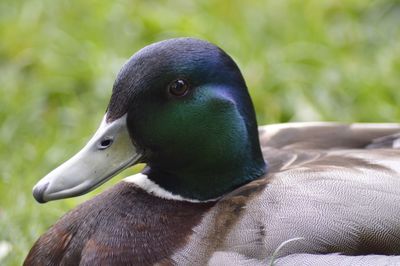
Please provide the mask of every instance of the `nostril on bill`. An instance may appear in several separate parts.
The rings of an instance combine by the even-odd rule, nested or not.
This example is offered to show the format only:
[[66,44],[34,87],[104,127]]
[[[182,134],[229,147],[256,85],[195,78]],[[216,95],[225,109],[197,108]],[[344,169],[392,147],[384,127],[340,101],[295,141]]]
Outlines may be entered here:
[[108,148],[113,143],[113,139],[111,138],[107,138],[103,140],[98,144],[98,147],[100,150]]

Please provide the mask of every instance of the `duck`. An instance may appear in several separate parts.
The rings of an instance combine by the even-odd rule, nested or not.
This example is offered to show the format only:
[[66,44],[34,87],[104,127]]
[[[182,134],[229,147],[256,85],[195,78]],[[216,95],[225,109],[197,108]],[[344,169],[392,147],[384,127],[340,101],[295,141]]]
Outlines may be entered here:
[[25,260],[24,265],[365,265],[400,264],[400,123],[377,124],[321,122],[288,123],[258,126],[255,111],[243,75],[234,60],[219,47],[207,41],[186,37],[161,41],[147,46],[134,54],[123,66],[116,78],[106,112],[98,129],[82,150],[41,179],[33,188],[33,196],[40,203],[82,195],[96,188],[125,169],[139,163],[146,164],[141,172],[127,178],[68,212],[35,242]]

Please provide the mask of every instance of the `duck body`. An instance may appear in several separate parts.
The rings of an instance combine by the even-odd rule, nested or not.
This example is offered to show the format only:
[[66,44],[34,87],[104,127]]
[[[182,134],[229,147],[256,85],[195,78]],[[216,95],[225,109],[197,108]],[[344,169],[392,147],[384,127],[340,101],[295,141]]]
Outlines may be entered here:
[[[348,126],[322,123],[306,125],[296,124],[275,125],[260,127],[260,138],[265,158],[271,165],[269,174],[242,187],[237,189],[216,202],[191,202],[164,198],[148,193],[135,183],[135,177],[125,180],[68,213],[45,234],[38,241],[31,251],[25,265],[85,265],[104,264],[149,265],[160,263],[183,265],[204,265],[208,263],[217,265],[233,263],[264,264],[270,261],[273,254],[283,242],[294,239],[283,247],[275,261],[284,265],[315,261],[329,264],[342,259],[343,263],[360,261],[360,265],[378,262],[399,262],[400,258],[388,255],[400,255],[400,217],[395,213],[400,213],[398,202],[400,198],[400,166],[397,162],[400,150],[390,149],[366,149],[383,137],[392,135],[400,130],[398,125],[381,126],[359,125]],[[329,142],[323,141],[333,134],[342,136]],[[283,141],[289,134],[291,141]]]
[[[156,97],[146,103],[152,107],[140,105],[155,95],[151,89],[132,91],[132,84],[142,88],[148,86],[135,75],[148,77],[154,74],[132,72],[132,64],[146,65],[146,55],[132,58],[119,74],[105,119],[92,140],[78,155],[45,177],[34,189],[35,198],[40,202],[82,194],[89,189],[86,181],[82,186],[81,171],[91,178],[90,189],[105,181],[87,167],[82,170],[81,162],[89,152],[96,168],[96,162],[104,163],[103,152],[119,162],[113,171],[103,170],[107,177],[138,161],[146,162],[147,166],[142,173],[125,179],[118,184],[69,212],[38,239],[25,260],[25,265],[262,265],[270,263],[277,265],[339,265],[343,264],[376,265],[380,263],[400,264],[400,150],[397,145],[400,141],[400,124],[352,124],[318,123],[271,125],[257,128],[252,105],[247,92],[235,87],[245,88],[244,80],[231,73],[233,63],[223,55],[222,60],[228,68],[218,67],[218,72],[202,67],[195,73],[208,81],[195,86],[198,81],[185,72],[196,67],[189,63],[187,68],[175,67],[183,72],[178,75],[166,66],[161,67],[171,76],[166,80],[187,80],[197,91],[179,96],[186,97],[163,102]],[[160,48],[156,45],[141,52],[147,55],[167,56],[164,48],[179,45],[202,59],[205,53],[220,51],[206,42],[186,38],[169,41]],[[173,94],[182,92],[184,81],[173,84]],[[193,129],[181,127],[190,125],[190,119],[203,123]],[[66,173],[71,171],[78,174],[71,179]],[[129,134],[120,131],[126,123]],[[142,113],[144,109],[153,110],[152,114]],[[134,148],[126,148],[128,142],[133,142]],[[201,139],[209,131],[209,139]],[[224,73],[229,82],[220,77]],[[213,116],[207,120],[202,114]],[[228,84],[234,79],[235,85]]]

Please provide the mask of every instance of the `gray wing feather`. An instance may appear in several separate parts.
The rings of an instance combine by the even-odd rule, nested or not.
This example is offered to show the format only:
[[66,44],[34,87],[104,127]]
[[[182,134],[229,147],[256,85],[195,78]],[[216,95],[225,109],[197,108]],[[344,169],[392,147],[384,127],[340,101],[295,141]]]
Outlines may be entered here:
[[294,254],[283,257],[276,260],[273,264],[275,266],[296,266],[300,265],[305,266],[330,266],[334,265],[363,266],[390,265],[400,265],[400,256],[369,255],[353,256],[348,256],[335,253],[336,254]]

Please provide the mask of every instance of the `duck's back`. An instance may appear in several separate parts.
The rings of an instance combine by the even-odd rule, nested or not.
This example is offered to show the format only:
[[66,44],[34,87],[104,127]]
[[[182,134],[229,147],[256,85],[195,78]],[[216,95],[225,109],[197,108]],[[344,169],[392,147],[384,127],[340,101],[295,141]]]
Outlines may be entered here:
[[375,124],[362,123],[346,124],[340,124],[332,122],[308,122],[306,123],[297,123],[275,124],[259,127],[260,140],[262,148],[268,147],[289,150],[307,150],[314,149],[318,150],[341,149],[359,149],[382,148],[400,148],[400,124],[395,123]]
[[[260,138],[265,159],[270,163],[270,171],[268,175],[241,188],[228,195],[211,210],[196,229],[191,241],[183,253],[176,256],[177,261],[188,263],[185,258],[201,264],[208,260],[218,266],[224,263],[248,264],[264,264],[274,260],[282,265],[302,265],[307,262],[311,265],[331,265],[332,260],[343,263],[355,263],[375,265],[380,262],[400,263],[400,258],[386,255],[400,255],[400,160],[400,150],[394,148],[399,138],[400,129],[398,125],[356,125],[350,126],[330,124],[313,124],[306,127],[292,127],[288,126],[268,126],[260,128]],[[295,256],[284,258],[288,254],[299,254]]]

